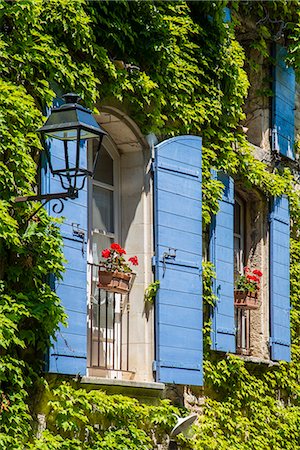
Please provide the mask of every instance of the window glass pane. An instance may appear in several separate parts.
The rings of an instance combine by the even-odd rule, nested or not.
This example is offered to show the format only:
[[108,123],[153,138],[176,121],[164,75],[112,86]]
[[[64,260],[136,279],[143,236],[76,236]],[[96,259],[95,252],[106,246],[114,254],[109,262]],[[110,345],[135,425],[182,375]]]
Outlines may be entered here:
[[241,208],[239,203],[237,202],[235,202],[234,211],[234,233],[239,234],[240,234],[241,230]]
[[114,231],[114,225],[113,202],[113,192],[111,191],[94,185],[93,188],[92,214],[92,228],[113,233]]
[[110,246],[113,241],[113,239],[109,237],[99,233],[93,232],[92,235],[92,255],[93,261],[96,265],[104,259],[101,256],[101,251],[105,249],[110,247]]
[[237,278],[237,276],[243,272],[242,250],[241,245],[241,239],[238,237],[234,237],[234,268],[235,278]]
[[[98,181],[111,185],[113,185],[113,160],[109,154],[105,149],[103,146],[101,146],[96,167],[94,178],[97,182]],[[96,152],[98,145],[98,143],[95,139],[93,147],[93,160],[94,160]]]

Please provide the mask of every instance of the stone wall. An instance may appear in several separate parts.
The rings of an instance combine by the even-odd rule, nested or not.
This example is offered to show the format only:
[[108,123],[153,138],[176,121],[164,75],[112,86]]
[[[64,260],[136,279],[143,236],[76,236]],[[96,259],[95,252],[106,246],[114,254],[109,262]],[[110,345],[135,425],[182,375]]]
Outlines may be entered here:
[[252,61],[251,68],[249,67],[248,75],[250,83],[247,100],[246,100],[244,109],[246,116],[246,118],[243,124],[247,131],[246,131],[249,142],[265,150],[270,150],[270,91],[271,87],[270,78],[270,67],[269,62],[265,60],[263,56],[253,49],[249,49],[248,64]]

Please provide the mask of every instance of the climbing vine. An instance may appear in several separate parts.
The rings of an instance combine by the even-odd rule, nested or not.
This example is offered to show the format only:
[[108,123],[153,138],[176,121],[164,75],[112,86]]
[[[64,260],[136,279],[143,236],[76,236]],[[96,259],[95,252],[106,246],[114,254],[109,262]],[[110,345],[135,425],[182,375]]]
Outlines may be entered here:
[[160,283],[159,281],[155,281],[151,283],[150,283],[146,289],[144,295],[144,301],[150,303],[148,304],[153,304],[155,300],[156,295],[160,285]]
[[62,383],[59,387],[53,390],[48,405],[49,413],[48,417],[47,430],[41,431],[40,435],[29,445],[29,449],[51,450],[56,448],[69,449],[101,449],[106,450],[123,449],[144,450],[157,448],[157,444],[166,441],[166,430],[171,430],[176,422],[176,415],[181,414],[178,408],[171,406],[169,400],[161,400],[156,406],[142,405],[135,399],[120,395],[108,395],[100,390],[87,391],[68,384]]
[[[230,2],[182,1],[171,2],[115,1],[24,0],[0,2],[0,69],[2,76],[0,83],[0,210],[0,322],[0,448],[78,449],[103,448],[151,449],[173,427],[175,409],[165,402],[158,406],[148,407],[122,396],[106,396],[102,391],[90,392],[65,384],[51,393],[48,407],[49,421],[47,428],[35,438],[33,393],[41,389],[43,356],[60,323],[67,321],[56,294],[49,288],[49,276],[61,277],[63,261],[58,224],[42,209],[33,220],[28,220],[34,207],[29,203],[14,205],[14,196],[33,192],[36,182],[41,146],[36,130],[42,122],[42,112],[50,105],[58,90],[79,92],[87,106],[94,107],[101,103],[117,105],[136,121],[144,134],[153,132],[162,137],[186,133],[203,135],[203,223],[206,228],[218,208],[218,201],[222,193],[222,183],[211,178],[210,167],[227,172],[250,188],[255,187],[267,196],[287,194],[290,200],[292,224],[291,243],[292,363],[271,367],[259,367],[232,356],[220,358],[206,350],[205,375],[208,395],[192,443],[182,443],[182,448],[207,449],[296,449],[299,441],[300,307],[299,303],[300,245],[298,235],[300,224],[300,203],[293,173],[288,167],[272,170],[254,157],[245,135],[239,126],[245,117],[243,108],[249,86],[249,76],[244,67],[247,49],[235,34],[250,20],[257,24],[251,45],[266,57],[273,38],[284,38],[288,49],[288,61],[298,71],[300,62],[300,34],[299,1]],[[208,264],[204,269],[204,299],[208,306],[215,302],[211,289],[213,268]],[[232,7],[232,22],[224,22],[225,5]],[[206,323],[206,335],[209,342],[209,323]],[[130,71],[120,61],[134,67]]]

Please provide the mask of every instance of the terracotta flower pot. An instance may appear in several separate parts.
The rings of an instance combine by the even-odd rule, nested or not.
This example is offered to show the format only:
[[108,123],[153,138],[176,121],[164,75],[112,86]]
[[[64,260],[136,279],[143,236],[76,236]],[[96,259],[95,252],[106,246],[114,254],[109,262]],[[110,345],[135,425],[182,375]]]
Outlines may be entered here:
[[98,287],[107,291],[112,292],[123,294],[128,294],[130,290],[131,286],[131,282],[133,274],[131,273],[127,273],[115,271],[113,272],[108,271],[99,269],[99,280],[97,285]]
[[238,290],[234,292],[234,306],[239,308],[248,309],[258,309],[259,306],[258,301],[258,296],[257,292],[252,292]]

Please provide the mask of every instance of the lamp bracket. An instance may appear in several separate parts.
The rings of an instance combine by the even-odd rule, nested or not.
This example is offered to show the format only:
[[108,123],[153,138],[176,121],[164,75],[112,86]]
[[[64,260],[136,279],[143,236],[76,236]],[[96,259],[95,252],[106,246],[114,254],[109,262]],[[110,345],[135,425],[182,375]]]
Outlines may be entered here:
[[63,211],[64,207],[62,200],[74,199],[78,198],[78,189],[69,188],[68,191],[59,193],[42,194],[38,195],[32,195],[15,197],[14,203],[22,203],[28,201],[39,201],[43,203],[29,216],[28,221],[34,217],[40,209],[46,205],[49,201],[54,200],[59,200],[60,206],[58,209],[58,203],[55,203],[52,208],[54,213],[59,214]]

